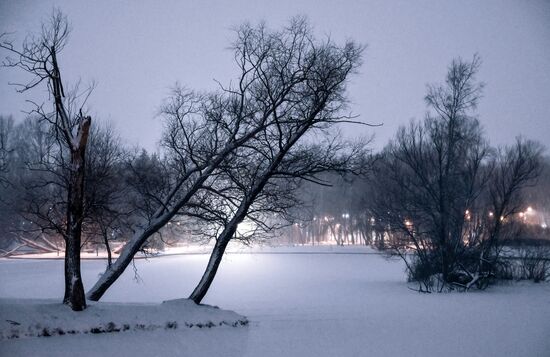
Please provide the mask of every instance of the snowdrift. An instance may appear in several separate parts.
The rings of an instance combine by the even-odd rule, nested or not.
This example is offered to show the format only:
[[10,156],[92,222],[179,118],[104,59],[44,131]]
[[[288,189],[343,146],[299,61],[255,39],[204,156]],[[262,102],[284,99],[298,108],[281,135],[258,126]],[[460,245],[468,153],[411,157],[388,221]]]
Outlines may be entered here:
[[197,305],[192,301],[185,299],[170,300],[159,304],[139,304],[88,302],[88,308],[81,312],[75,312],[65,305],[53,300],[9,299],[0,299],[0,340],[29,337],[46,337],[59,335],[108,333],[130,331],[148,331],[162,329],[167,330],[183,328],[209,328],[221,326],[239,327],[248,325],[248,321],[245,317],[233,312],[206,305]]

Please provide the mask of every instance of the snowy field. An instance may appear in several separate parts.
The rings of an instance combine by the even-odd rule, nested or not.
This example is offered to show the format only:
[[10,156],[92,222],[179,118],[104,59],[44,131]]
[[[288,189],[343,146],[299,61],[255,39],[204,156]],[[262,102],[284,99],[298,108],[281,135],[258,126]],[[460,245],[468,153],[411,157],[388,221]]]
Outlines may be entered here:
[[[220,271],[204,303],[235,311],[248,317],[250,325],[242,328],[220,327],[212,329],[185,329],[127,332],[93,335],[56,336],[45,338],[30,338],[0,342],[0,356],[162,356],[523,356],[550,356],[550,284],[521,283],[496,286],[484,292],[437,294],[423,295],[408,289],[404,281],[403,267],[399,261],[388,261],[376,254],[332,254],[337,253],[370,253],[368,250],[301,247],[281,250],[269,249],[260,254],[229,254],[223,262]],[[104,301],[154,303],[187,296],[198,280],[207,261],[207,255],[195,254],[136,260],[139,278],[136,282],[132,268],[105,294]],[[62,298],[62,260],[4,260],[0,261],[0,298]],[[105,266],[102,260],[83,261],[84,283],[89,288]],[[308,252],[324,254],[295,254]]]

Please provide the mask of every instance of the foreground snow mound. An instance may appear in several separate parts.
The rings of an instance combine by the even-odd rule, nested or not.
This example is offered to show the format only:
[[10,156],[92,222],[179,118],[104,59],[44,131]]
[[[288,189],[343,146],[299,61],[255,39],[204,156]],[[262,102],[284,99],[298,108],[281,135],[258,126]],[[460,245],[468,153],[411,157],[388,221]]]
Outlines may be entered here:
[[53,300],[7,299],[0,299],[0,340],[27,337],[45,337],[57,335],[76,334],[93,334],[126,331],[189,328],[209,328],[219,326],[244,326],[248,324],[248,320],[244,317],[233,312],[206,305],[197,305],[192,301],[185,299],[181,299],[166,301],[160,304],[136,304],[88,302],[88,308],[81,312],[74,312],[67,306]]

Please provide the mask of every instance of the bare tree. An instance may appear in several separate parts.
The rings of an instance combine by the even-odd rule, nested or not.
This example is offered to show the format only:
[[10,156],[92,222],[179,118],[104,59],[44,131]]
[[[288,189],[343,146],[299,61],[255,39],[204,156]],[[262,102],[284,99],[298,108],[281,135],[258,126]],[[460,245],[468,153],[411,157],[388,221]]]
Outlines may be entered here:
[[[360,48],[351,43],[339,49],[329,41],[318,48],[311,42],[310,30],[305,20],[296,18],[287,29],[276,34],[268,32],[263,24],[256,28],[249,25],[242,26],[237,32],[237,39],[233,47],[235,60],[240,73],[234,85],[221,87],[221,91],[211,94],[199,94],[177,86],[162,110],[166,125],[163,143],[172,171],[169,193],[155,198],[157,207],[149,223],[139,230],[123,249],[120,256],[87,294],[90,299],[97,300],[122,273],[148,238],[177,216],[195,204],[192,200],[199,192],[209,189],[235,155],[236,150],[265,135],[277,134],[281,125],[296,126],[293,137],[284,139],[295,141],[308,129],[301,126],[301,117],[307,116],[310,120],[309,127],[323,124],[315,122],[321,112],[338,108],[330,106],[343,103],[341,87],[348,73],[356,67]],[[266,183],[258,185],[259,191]],[[318,112],[310,112],[316,108]]]
[[407,127],[400,128],[395,138],[383,152],[374,180],[375,189],[372,205],[376,222],[382,222],[391,239],[388,245],[406,264],[410,279],[419,282],[421,291],[428,291],[459,287],[467,289],[472,286],[485,287],[494,272],[499,256],[500,242],[504,236],[503,225],[520,207],[522,190],[537,178],[541,149],[536,143],[518,140],[515,146],[497,151],[490,148],[482,135],[482,130],[473,113],[481,94],[482,85],[474,80],[481,60],[476,55],[470,63],[455,59],[449,68],[445,85],[429,86],[426,100],[432,112],[422,123],[413,122]]
[[433,273],[440,273],[444,284],[450,281],[457,265],[457,260],[462,250],[462,234],[466,212],[479,194],[486,177],[481,167],[489,152],[487,144],[481,136],[481,128],[472,113],[481,94],[482,84],[475,83],[475,76],[481,61],[476,55],[471,62],[456,60],[450,65],[444,85],[429,86],[426,101],[432,111],[422,123],[413,122],[407,127],[400,128],[394,141],[385,149],[383,163],[378,169],[378,198],[375,205],[376,219],[381,220],[394,234],[393,250],[406,260],[406,250],[412,248],[416,255],[416,265],[421,267],[416,271],[425,271],[427,276],[414,277],[428,284]]
[[[308,135],[312,135],[316,130],[327,131],[338,123],[351,121],[351,117],[341,114],[346,107],[346,85],[348,77],[360,65],[361,47],[351,42],[340,47],[329,40],[322,42],[315,41],[305,20],[294,20],[289,27],[279,32],[270,32],[262,25],[255,27],[245,25],[237,31],[239,40],[235,46],[237,53],[254,53],[263,48],[268,48],[269,61],[302,61],[308,65],[304,83],[294,89],[292,105],[280,110],[274,110],[271,114],[274,125],[267,127],[246,145],[237,149],[227,161],[225,173],[237,189],[237,193],[232,195],[227,192],[226,185],[222,186],[224,192],[218,192],[228,203],[230,213],[228,219],[224,219],[203,277],[190,296],[193,301],[200,303],[207,292],[215,276],[228,243],[235,237],[239,237],[238,226],[246,219],[256,226],[270,229],[263,214],[267,212],[284,213],[291,203],[283,198],[292,198],[292,193],[301,180],[324,183],[317,175],[330,170],[344,171],[351,166],[351,161],[363,156],[365,146],[347,147],[336,141],[329,141],[325,144],[307,144]],[[271,81],[275,88],[284,86],[281,77],[267,77],[264,81]],[[252,67],[258,67],[259,58],[250,55],[246,59]],[[301,45],[298,51],[293,50],[297,39]],[[284,180],[279,184],[274,184],[279,180]]]
[[[216,169],[235,149],[243,145],[260,133],[266,126],[273,125],[272,114],[278,111],[284,111],[295,104],[294,90],[304,85],[311,66],[305,59],[296,55],[306,46],[304,37],[297,33],[294,38],[287,38],[286,41],[291,41],[284,56],[277,58],[269,55],[274,51],[267,47],[246,46],[243,52],[235,47],[235,60],[241,73],[234,87],[224,88],[221,92],[210,95],[200,95],[178,87],[163,108],[167,128],[163,141],[176,171],[170,183],[170,192],[155,198],[157,208],[148,223],[138,231],[123,249],[119,258],[105,273],[89,292],[88,297],[93,300],[98,300],[112,283],[119,277],[148,238],[172,220],[198,191],[214,179]],[[259,40],[253,36],[262,34],[241,31],[239,40],[248,44]]]
[[[52,98],[53,112],[44,109],[43,105],[37,104],[33,111],[40,119],[49,123],[54,130],[57,142],[66,157],[68,171],[68,182],[66,218],[64,238],[66,242],[65,263],[65,291],[63,302],[76,311],[86,309],[86,303],[80,270],[80,251],[83,214],[85,167],[85,156],[91,121],[91,117],[83,114],[82,106],[90,92],[78,93],[78,86],[72,91],[66,92],[65,86],[62,80],[58,57],[65,45],[70,31],[66,17],[58,10],[54,10],[49,23],[43,24],[41,33],[35,37],[28,37],[19,50],[10,42],[5,40],[6,34],[2,35],[0,47],[10,52],[15,57],[7,57],[4,65],[8,67],[16,67],[31,75],[31,80],[25,84],[18,85],[18,92],[24,92],[45,83]],[[83,96],[84,100],[79,101]]]
[[[267,116],[259,118],[251,117],[244,106],[239,106],[239,98],[235,95],[229,98],[220,98],[214,95],[206,105],[200,104],[195,94],[178,88],[165,109],[168,114],[167,125],[169,129],[166,140],[173,146],[168,154],[172,157],[175,171],[172,175],[162,176],[166,171],[154,173],[165,183],[160,187],[135,185],[146,197],[148,206],[143,208],[142,212],[146,213],[146,220],[123,248],[119,257],[105,272],[88,293],[88,299],[98,300],[123,272],[150,237],[155,234],[175,217],[196,193],[204,186],[220,164],[233,150],[249,140],[267,123]],[[234,112],[217,112],[219,106],[232,108]],[[248,80],[245,72],[242,81]]]

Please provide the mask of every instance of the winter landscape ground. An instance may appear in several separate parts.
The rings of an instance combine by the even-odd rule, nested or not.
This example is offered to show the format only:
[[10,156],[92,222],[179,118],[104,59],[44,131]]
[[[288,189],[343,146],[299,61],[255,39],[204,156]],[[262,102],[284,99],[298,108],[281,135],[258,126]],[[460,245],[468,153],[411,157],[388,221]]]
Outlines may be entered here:
[[[245,327],[218,327],[210,329],[184,328],[112,333],[14,339],[0,341],[0,355],[7,356],[158,356],[550,356],[550,284],[514,283],[495,286],[482,292],[432,294],[420,294],[407,288],[401,262],[388,260],[366,248],[298,247],[228,254],[224,259],[223,266],[204,302],[234,311],[247,317],[251,323]],[[139,277],[137,283],[130,268],[103,298],[104,302],[155,303],[187,296],[199,278],[208,258],[206,254],[168,256],[136,261]],[[0,298],[60,299],[63,291],[62,260],[28,260],[2,259],[0,263]],[[88,260],[83,262],[84,282],[89,287],[104,268],[104,260]]]

